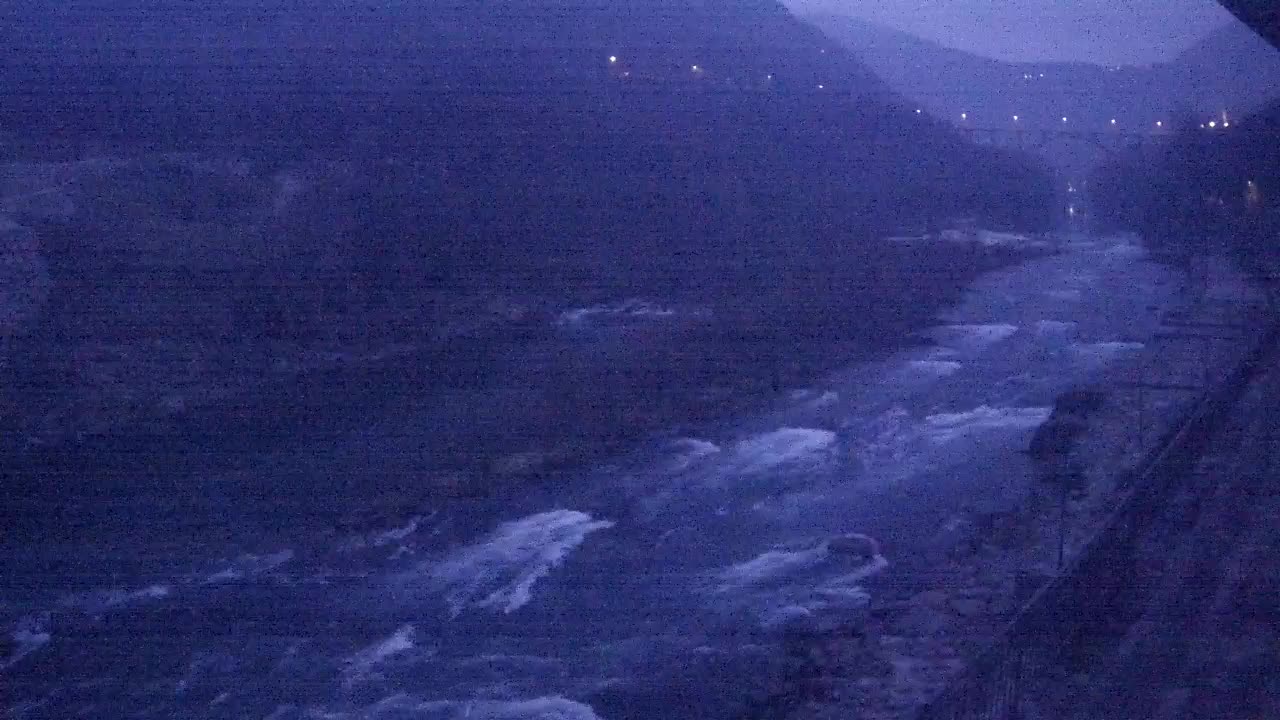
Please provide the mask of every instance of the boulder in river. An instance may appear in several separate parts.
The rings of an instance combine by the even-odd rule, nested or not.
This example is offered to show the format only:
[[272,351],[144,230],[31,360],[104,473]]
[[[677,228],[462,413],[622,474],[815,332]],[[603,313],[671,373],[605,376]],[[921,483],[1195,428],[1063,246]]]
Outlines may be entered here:
[[1055,401],[1054,407],[1047,421],[1040,426],[1032,437],[1028,450],[1029,454],[1038,461],[1047,462],[1070,453],[1078,437],[1087,429],[1089,416],[1100,410],[1106,400],[1105,394],[1097,390],[1076,389],[1060,394]]

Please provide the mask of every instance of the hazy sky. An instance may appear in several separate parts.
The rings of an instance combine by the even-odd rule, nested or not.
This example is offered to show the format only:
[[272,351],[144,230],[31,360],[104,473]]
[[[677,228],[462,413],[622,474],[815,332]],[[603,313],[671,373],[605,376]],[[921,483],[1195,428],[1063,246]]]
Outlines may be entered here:
[[838,12],[882,23],[956,48],[1006,60],[1074,60],[1110,64],[1142,64],[1169,57],[1217,27],[1234,21],[1230,14],[1213,0],[782,0],[795,10]]

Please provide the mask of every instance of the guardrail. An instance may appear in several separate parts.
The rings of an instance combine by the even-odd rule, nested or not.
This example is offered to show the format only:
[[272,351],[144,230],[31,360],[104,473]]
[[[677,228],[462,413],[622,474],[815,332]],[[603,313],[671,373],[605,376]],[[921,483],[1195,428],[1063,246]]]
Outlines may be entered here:
[[1131,581],[1137,576],[1137,546],[1172,497],[1188,483],[1195,460],[1201,456],[1218,428],[1262,368],[1279,355],[1280,321],[1271,325],[1237,367],[1215,388],[1205,393],[1180,424],[1167,432],[1133,469],[1126,473],[1119,486],[1131,488],[1120,504],[1063,573],[1040,589],[1009,624],[994,645],[983,654],[936,699],[923,707],[916,720],[1028,720],[1024,701],[1029,684],[1083,671],[1109,643],[1118,640],[1142,612],[1145,588]]

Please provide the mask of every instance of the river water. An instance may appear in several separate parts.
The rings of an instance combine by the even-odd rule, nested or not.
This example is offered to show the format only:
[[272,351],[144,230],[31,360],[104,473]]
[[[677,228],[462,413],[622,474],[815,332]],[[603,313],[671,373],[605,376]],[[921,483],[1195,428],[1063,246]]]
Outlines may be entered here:
[[[397,518],[395,524],[335,532],[310,519],[306,507],[357,499],[373,477],[405,479],[414,454],[428,453],[448,407],[379,421],[329,443],[247,458],[239,469],[178,481],[156,474],[94,478],[99,508],[124,495],[155,498],[166,514],[116,514],[107,528],[70,528],[5,540],[9,577],[0,609],[10,639],[0,650],[3,705],[14,718],[532,718],[717,718],[782,672],[777,643],[788,624],[857,610],[886,583],[919,581],[918,570],[964,507],[993,509],[1017,503],[1032,481],[1029,460],[1019,453],[1063,389],[1092,380],[1142,347],[1156,330],[1159,309],[1177,295],[1181,281],[1127,239],[1077,236],[1060,253],[985,276],[914,346],[882,361],[850,366],[810,388],[790,391],[766,411],[679,437],[651,440],[628,454],[566,477]],[[582,343],[605,310],[569,316]],[[663,312],[632,305],[630,322],[657,322]]]

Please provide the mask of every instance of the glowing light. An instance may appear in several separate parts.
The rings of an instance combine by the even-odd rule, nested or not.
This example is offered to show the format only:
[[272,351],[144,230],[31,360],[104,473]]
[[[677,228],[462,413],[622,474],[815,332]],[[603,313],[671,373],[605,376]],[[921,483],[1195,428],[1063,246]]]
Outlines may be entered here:
[[767,80],[772,80],[774,76],[772,74],[768,74],[770,75],[767,75]]
[[1065,115],[1062,119],[1063,124],[1064,123],[1068,122],[1067,116],[1066,118]]
[[818,87],[820,90],[825,88],[826,87],[822,84],[819,84]]
[[962,120],[966,120],[967,118],[967,113],[961,113],[961,118]]
[[617,58],[616,56],[610,56],[609,58],[609,62],[612,63],[616,63],[618,59]]
[[1013,119],[1016,123],[1019,119],[1019,116],[1014,114]]
[[1118,122],[1114,118],[1110,120],[1110,124],[1113,125],[1114,125]]
[[1044,78],[1044,73],[1040,73],[1039,76],[1040,78]]
[[1162,127],[1163,125],[1162,121],[1157,121],[1156,124],[1157,127]]
[[1222,124],[1223,129],[1224,128],[1228,128],[1230,126],[1229,122],[1228,122],[1224,120]]
[[920,114],[922,113],[922,109],[918,108],[915,111],[916,114]]
[[700,70],[699,66],[695,64],[695,65],[692,66],[692,71],[695,72],[699,72]]
[[1209,128],[1216,128],[1218,122],[1214,121],[1210,121],[1208,124]]

